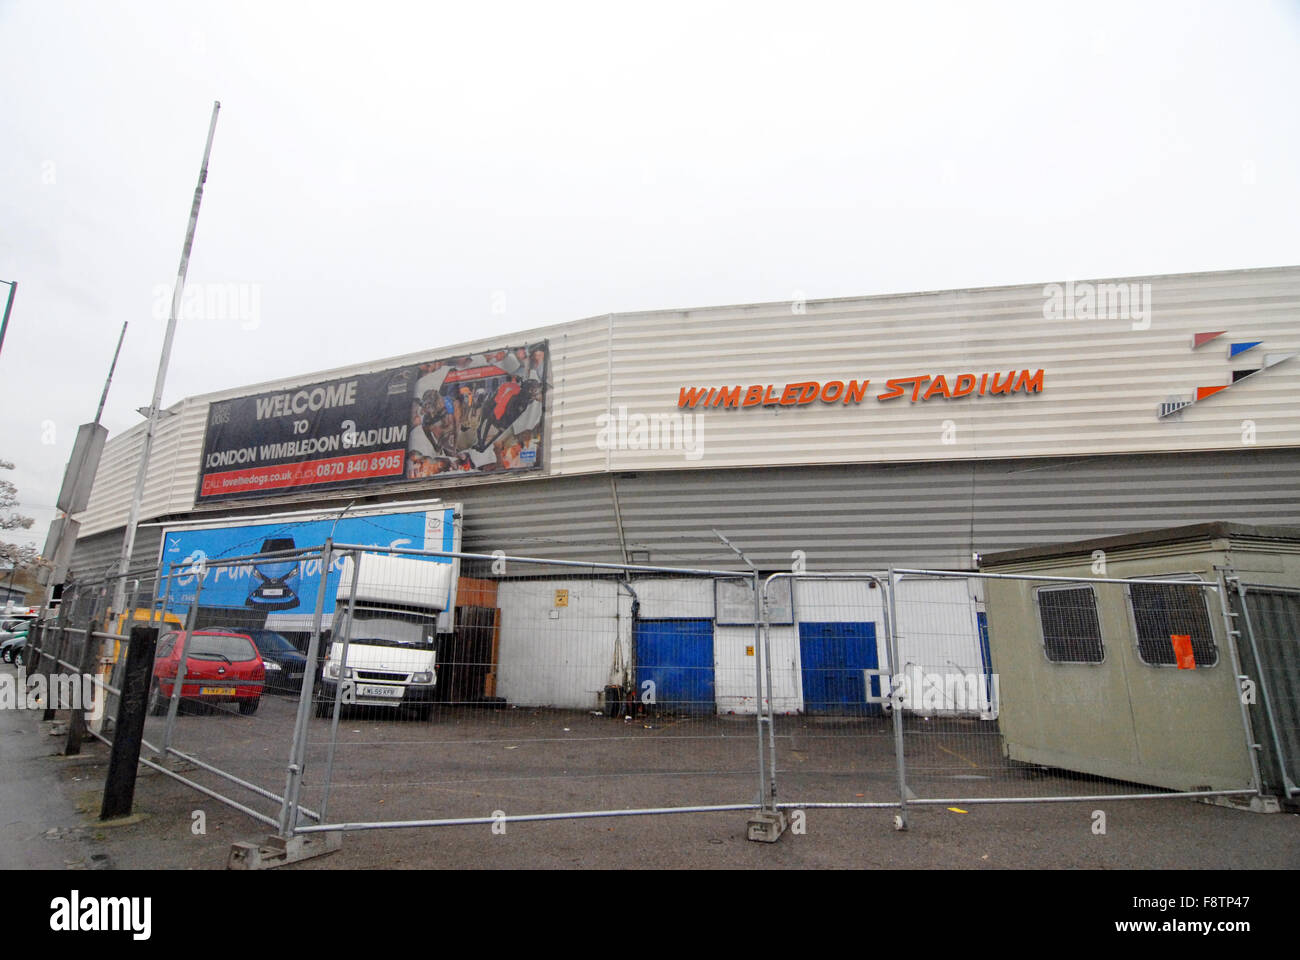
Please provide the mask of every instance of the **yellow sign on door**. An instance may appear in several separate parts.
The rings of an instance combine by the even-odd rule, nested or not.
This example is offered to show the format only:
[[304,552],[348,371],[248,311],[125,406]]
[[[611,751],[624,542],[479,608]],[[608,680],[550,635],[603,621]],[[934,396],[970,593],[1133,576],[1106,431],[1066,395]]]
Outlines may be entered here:
[[567,607],[569,602],[569,591],[566,589],[557,589],[555,592],[554,606],[558,608],[561,607]]

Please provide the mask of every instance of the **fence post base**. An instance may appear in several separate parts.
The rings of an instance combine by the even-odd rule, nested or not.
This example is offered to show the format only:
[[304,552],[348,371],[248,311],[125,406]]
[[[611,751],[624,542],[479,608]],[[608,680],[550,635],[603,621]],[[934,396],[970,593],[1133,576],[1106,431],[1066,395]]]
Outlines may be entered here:
[[748,822],[747,840],[758,842],[773,843],[777,842],[788,827],[788,818],[782,809],[772,811],[760,811],[754,814]]
[[1256,795],[1251,797],[1235,796],[1206,797],[1195,798],[1207,804],[1226,807],[1238,810],[1256,813],[1272,814],[1281,812],[1281,805],[1277,797]]
[[331,853],[341,849],[342,831],[330,832],[296,836],[288,838],[271,835],[263,843],[237,842],[232,845],[227,862],[227,870],[258,870],[269,869]]

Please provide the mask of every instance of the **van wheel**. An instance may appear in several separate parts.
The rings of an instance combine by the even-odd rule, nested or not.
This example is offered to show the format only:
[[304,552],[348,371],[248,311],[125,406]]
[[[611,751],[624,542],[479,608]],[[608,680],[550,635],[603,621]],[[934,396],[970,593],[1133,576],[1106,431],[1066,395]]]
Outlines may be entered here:
[[252,715],[256,713],[260,705],[260,696],[259,698],[250,700],[242,700],[239,704],[239,710],[242,715]]
[[332,716],[332,709],[333,705],[332,701],[321,699],[315,700],[315,717],[321,719]]
[[423,703],[414,708],[415,719],[421,722],[428,722],[432,717],[434,704],[430,703]]

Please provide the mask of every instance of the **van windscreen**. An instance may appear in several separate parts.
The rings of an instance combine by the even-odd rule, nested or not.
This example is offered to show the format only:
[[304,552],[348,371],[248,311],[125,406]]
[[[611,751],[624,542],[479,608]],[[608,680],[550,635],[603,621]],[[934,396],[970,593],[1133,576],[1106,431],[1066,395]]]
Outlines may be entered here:
[[[349,637],[350,643],[430,650],[436,648],[436,618],[412,613],[384,610],[369,610],[357,608]],[[339,612],[333,638],[337,643],[343,639],[348,623],[347,610]]]

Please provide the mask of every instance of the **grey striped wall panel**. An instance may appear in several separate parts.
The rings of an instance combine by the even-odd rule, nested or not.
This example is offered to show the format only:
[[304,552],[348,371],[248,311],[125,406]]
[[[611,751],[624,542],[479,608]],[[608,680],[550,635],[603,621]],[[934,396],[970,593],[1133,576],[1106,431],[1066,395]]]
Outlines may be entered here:
[[[890,565],[970,568],[972,554],[1213,520],[1300,524],[1300,450],[1244,450],[1239,452],[1139,455],[962,463],[753,468],[707,471],[659,471],[615,475],[626,546],[657,564],[734,567],[736,558],[711,532],[717,528],[766,569],[788,569],[794,549],[806,551],[809,570],[879,569]],[[464,486],[423,492],[464,502],[464,547],[476,553],[501,549],[515,555],[618,561],[622,554],[609,475],[600,475]],[[105,569],[115,562],[121,531],[112,531],[79,542],[72,568],[79,573]],[[151,562],[158,552],[158,529],[145,527],[137,538],[136,562]],[[295,505],[300,508],[326,505],[320,501]]]

